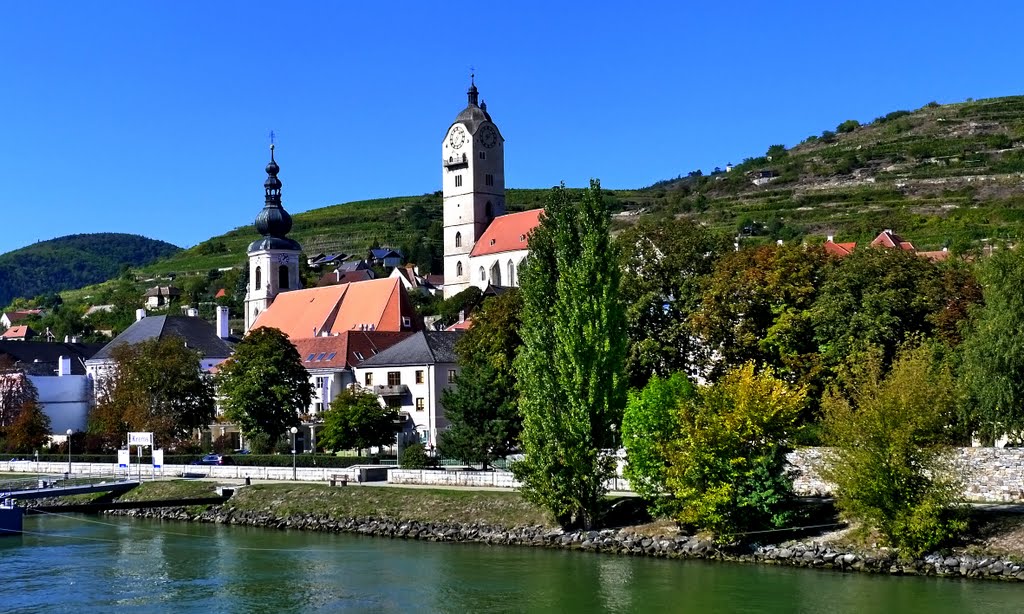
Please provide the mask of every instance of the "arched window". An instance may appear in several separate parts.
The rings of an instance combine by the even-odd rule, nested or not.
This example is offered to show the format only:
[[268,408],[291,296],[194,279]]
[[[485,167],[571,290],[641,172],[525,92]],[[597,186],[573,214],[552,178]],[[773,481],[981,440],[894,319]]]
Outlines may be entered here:
[[457,232],[455,236],[455,247],[461,247],[462,245],[462,241],[461,232]]
[[495,262],[491,268],[490,283],[495,286],[502,287],[501,273],[500,266],[500,262]]
[[457,262],[456,265],[456,276],[460,278],[463,274],[463,266],[461,262]]
[[480,280],[482,281],[486,281],[486,273],[484,267],[481,266],[479,269]]
[[510,259],[507,264],[508,274],[508,286],[516,286],[515,275],[515,268],[513,263]]
[[257,266],[255,270],[254,279],[254,286],[256,290],[262,289],[262,276],[261,267]]
[[280,265],[278,271],[278,285],[279,289],[289,289],[289,268],[285,265]]

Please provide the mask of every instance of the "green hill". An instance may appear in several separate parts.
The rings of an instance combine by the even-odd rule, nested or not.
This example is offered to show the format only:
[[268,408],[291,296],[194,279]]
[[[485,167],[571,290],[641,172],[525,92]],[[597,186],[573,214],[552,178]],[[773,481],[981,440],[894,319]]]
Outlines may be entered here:
[[[931,103],[915,111],[895,111],[870,121],[850,120],[790,148],[773,145],[765,155],[750,157],[730,168],[703,173],[696,171],[640,189],[606,190],[618,229],[650,216],[688,217],[741,238],[744,243],[802,240],[821,241],[830,234],[840,241],[861,241],[872,238],[882,229],[891,228],[923,249],[979,247],[986,240],[1014,241],[1024,236],[1024,95],[943,105]],[[335,204],[295,215],[292,234],[310,254],[340,252],[362,254],[372,242],[402,248],[422,267],[438,270],[441,245],[441,194],[437,193]],[[139,277],[197,273],[243,264],[247,245],[257,236],[250,223],[144,267]],[[506,206],[513,211],[542,206],[547,189],[508,189]]]
[[[773,239],[787,239],[834,234],[837,240],[864,240],[890,227],[922,248],[978,246],[985,239],[1019,240],[1024,232],[1024,97],[1018,96],[943,105],[931,103],[915,111],[895,111],[862,125],[851,119],[790,149],[773,145],[765,155],[747,159],[731,169],[706,176],[697,174],[661,182],[644,191],[654,205],[647,211],[691,216],[718,227]],[[765,185],[753,185],[759,175],[765,175]]]
[[131,234],[97,233],[72,235],[41,242],[0,255],[0,305],[6,305],[15,298],[54,293],[101,282],[117,275],[126,267],[142,266],[177,252],[180,248],[165,242]]

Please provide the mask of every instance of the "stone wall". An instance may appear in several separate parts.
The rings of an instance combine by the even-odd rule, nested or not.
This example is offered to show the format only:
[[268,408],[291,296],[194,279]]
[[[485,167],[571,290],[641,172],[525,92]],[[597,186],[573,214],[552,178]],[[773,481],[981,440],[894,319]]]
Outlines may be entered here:
[[[511,472],[501,471],[424,470],[391,469],[388,473],[388,482],[393,484],[414,485],[475,487],[517,488],[521,485],[513,476]],[[609,479],[606,485],[609,491],[626,492],[630,491],[630,486],[628,481],[622,478]]]
[[[965,484],[964,495],[968,501],[995,503],[1013,503],[1024,502],[1024,448],[969,447],[956,449],[954,461],[960,471]],[[832,485],[821,478],[818,470],[827,455],[827,448],[803,448],[789,454],[787,458],[795,470],[794,487],[797,493],[804,496],[825,496],[831,494]]]

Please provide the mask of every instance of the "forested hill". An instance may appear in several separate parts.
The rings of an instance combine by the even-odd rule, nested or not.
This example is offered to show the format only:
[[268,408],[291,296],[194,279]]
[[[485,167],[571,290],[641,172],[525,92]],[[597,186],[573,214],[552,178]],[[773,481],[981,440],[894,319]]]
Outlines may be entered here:
[[80,287],[100,282],[115,276],[126,266],[136,267],[145,265],[178,252],[180,248],[169,243],[136,235],[112,233],[70,235],[41,242],[0,255],[0,305],[7,305],[16,297],[32,297]]

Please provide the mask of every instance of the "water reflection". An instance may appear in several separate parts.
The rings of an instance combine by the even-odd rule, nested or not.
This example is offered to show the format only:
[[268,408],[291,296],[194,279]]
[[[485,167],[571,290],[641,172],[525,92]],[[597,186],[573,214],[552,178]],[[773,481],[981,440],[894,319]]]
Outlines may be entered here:
[[872,613],[1017,612],[1022,586],[916,578],[894,578],[812,571],[790,568],[656,560],[537,549],[443,544],[217,526],[102,519],[103,524],[53,517],[27,520],[25,528],[49,534],[0,540],[0,599],[5,611],[48,611],[105,612],[123,608],[153,612],[202,611],[332,612],[343,611],[404,612],[641,612]]

